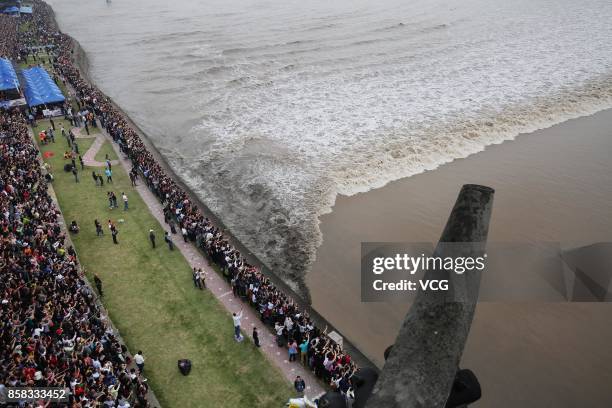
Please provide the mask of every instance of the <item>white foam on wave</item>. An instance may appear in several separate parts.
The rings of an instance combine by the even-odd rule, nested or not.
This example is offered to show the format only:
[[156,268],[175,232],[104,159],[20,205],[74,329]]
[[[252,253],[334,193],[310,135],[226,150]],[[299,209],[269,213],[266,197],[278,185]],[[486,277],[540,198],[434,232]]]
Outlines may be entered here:
[[[364,24],[372,18],[371,12],[356,16],[327,30],[323,36],[273,47],[255,36],[226,54],[221,50],[219,63],[234,68],[213,81],[206,96],[196,106],[206,117],[193,131],[194,140],[206,140],[205,147],[184,161],[186,151],[181,151],[181,167],[189,167],[192,185],[206,196],[208,204],[233,226],[237,235],[255,248],[265,246],[258,237],[240,232],[244,224],[269,216],[263,211],[253,211],[246,197],[238,199],[240,192],[223,192],[209,183],[217,179],[245,191],[255,183],[269,190],[308,242],[310,262],[321,239],[317,226],[319,215],[331,210],[337,194],[351,195],[382,186],[391,181],[423,172],[525,133],[612,106],[612,49],[608,38],[612,38],[612,6],[604,1],[592,1],[590,5],[553,2],[511,4],[471,1],[456,10],[422,14],[411,23],[410,16],[400,25],[388,25],[386,17],[376,24]],[[227,204],[228,199],[242,201],[242,208]],[[204,165],[210,177],[200,170]]]
[[[106,91],[137,117],[178,172],[246,245],[290,281],[303,277],[320,241],[318,215],[331,210],[337,194],[350,195],[382,186],[391,181],[423,172],[525,133],[612,106],[612,3],[608,0],[518,0],[412,1],[275,1],[264,5],[251,0],[233,2],[177,0],[170,19],[157,16],[166,3],[152,0],[145,19],[139,19],[137,29],[125,23],[117,33],[110,30],[102,36],[85,27],[75,35],[94,56],[93,73]],[[107,17],[110,25],[131,17],[129,8]],[[120,6],[138,8],[136,0],[127,0]],[[159,110],[160,89],[166,98]]]

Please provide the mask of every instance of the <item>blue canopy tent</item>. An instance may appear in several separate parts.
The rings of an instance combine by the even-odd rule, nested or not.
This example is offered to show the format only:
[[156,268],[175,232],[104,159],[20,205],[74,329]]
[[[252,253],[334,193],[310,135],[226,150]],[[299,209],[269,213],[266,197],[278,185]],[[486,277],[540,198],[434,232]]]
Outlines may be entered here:
[[18,89],[19,85],[16,73],[11,63],[8,59],[0,58],[0,91],[12,90],[13,89]]
[[24,91],[28,105],[31,107],[46,104],[58,103],[65,101],[65,97],[44,68],[38,67],[22,70],[23,77],[25,82]]
[[9,7],[8,7],[3,10],[3,13],[8,14],[19,14],[20,10],[19,7],[13,6]]

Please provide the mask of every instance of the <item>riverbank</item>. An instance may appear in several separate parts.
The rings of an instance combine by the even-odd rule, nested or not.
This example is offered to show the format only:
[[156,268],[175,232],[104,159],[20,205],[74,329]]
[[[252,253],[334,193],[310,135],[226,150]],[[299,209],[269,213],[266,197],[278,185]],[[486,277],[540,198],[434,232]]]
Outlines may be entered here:
[[[425,173],[391,183],[383,188],[349,197],[339,196],[332,212],[320,218],[323,242],[307,282],[313,289],[313,306],[332,321],[372,359],[381,366],[383,350],[394,341],[397,330],[409,305],[361,303],[359,274],[360,246],[361,241],[437,242],[461,185],[467,183],[483,184],[495,188],[496,194],[488,242],[526,242],[549,241],[561,242],[563,248],[573,248],[612,239],[612,137],[612,109],[590,116],[571,120],[549,128],[518,136],[514,141],[488,147],[485,151]],[[607,385],[611,380],[612,353],[607,345],[612,341],[611,305],[584,303],[560,304],[479,303],[461,366],[474,369],[483,386],[483,400],[474,406],[547,406],[564,407],[587,406],[600,407],[612,405],[612,400]],[[362,321],[369,322],[367,330],[363,329]],[[358,321],[345,317],[359,315]]]
[[[328,370],[335,376],[351,376],[358,368],[360,354],[348,355],[346,347],[336,343],[326,336],[326,331],[313,316],[303,311],[289,295],[270,282],[269,277],[262,274],[257,266],[249,265],[248,260],[229,243],[227,234],[218,228],[209,217],[205,217],[195,201],[190,201],[188,189],[183,189],[175,174],[168,172],[156,157],[157,153],[151,150],[143,135],[112,102],[89,82],[75,65],[75,61],[86,59],[71,37],[65,36],[61,39],[60,53],[53,65],[56,70],[74,89],[76,98],[80,104],[97,115],[102,125],[125,156],[129,158],[134,171],[141,174],[156,199],[162,201],[163,205],[148,206],[153,210],[162,211],[165,222],[178,224],[178,229],[183,231],[185,239],[193,242],[208,255],[218,272],[222,271],[227,281],[231,281],[235,296],[240,296],[243,301],[250,301],[252,306],[263,304],[267,305],[265,312],[257,306],[262,322],[269,325],[280,321],[286,328],[281,336],[285,345],[289,339],[295,339],[299,344],[307,335],[310,340],[308,344],[309,365],[319,377],[324,377],[323,356],[331,350],[339,357],[333,368]],[[320,389],[318,384],[313,384],[311,379],[312,390]],[[299,373],[299,368],[293,368],[291,372]],[[250,290],[254,285],[259,290]],[[279,350],[275,355],[282,355]]]
[[[301,296],[305,293],[308,295],[309,291],[303,291],[298,294],[269,268],[240,241],[206,205],[197,194],[192,191],[175,172],[147,135],[111,97],[106,96],[113,107],[122,114],[129,126],[134,129],[156,161],[197,207],[213,224],[220,228],[230,244],[237,249],[250,264],[255,265],[284,293],[289,294],[294,301],[301,309],[306,311],[318,327],[327,327],[329,332],[335,331],[343,336],[343,348],[351,355],[353,360],[361,367],[369,367],[377,369],[376,365],[352,343],[352,339],[344,334],[335,324],[324,317],[311,305],[309,298],[305,299]],[[73,61],[83,77],[91,86],[96,86],[89,74],[90,65],[88,56],[76,39],[72,38],[73,46]]]
[[[103,187],[96,186],[91,178],[91,171],[102,172],[104,167],[85,166],[79,173],[80,183],[75,183],[73,175],[62,171],[66,160],[62,158],[67,145],[62,137],[57,135],[57,142],[39,146],[45,161],[50,165],[55,177],[53,184],[62,212],[68,221],[76,221],[82,230],[72,236],[75,247],[90,279],[96,274],[102,279],[104,290],[103,303],[130,350],[143,350],[146,360],[146,377],[163,407],[197,407],[203,405],[220,406],[245,404],[264,407],[272,407],[286,400],[291,394],[289,383],[265,356],[246,344],[239,344],[231,341],[233,331],[229,314],[211,292],[194,289],[191,276],[191,267],[180,251],[170,251],[163,242],[159,242],[157,250],[152,250],[146,234],[152,228],[161,239],[164,228],[155,218],[130,182],[127,172],[121,165],[113,166],[113,182]],[[118,196],[125,191],[129,200],[129,211],[108,208],[106,190],[112,190]],[[183,377],[177,372],[176,361],[181,358],[192,359],[193,369],[189,377]],[[106,226],[107,220],[112,220],[119,230],[117,246],[113,244]],[[93,143],[94,138],[78,138],[77,143],[84,156]],[[91,223],[97,218],[103,225],[105,236],[98,237]],[[36,133],[50,126],[49,121],[39,121]],[[56,120],[56,127],[69,126],[62,120]],[[259,392],[260,388],[269,391],[264,395]],[[102,149],[110,147],[108,140]]]
[[[271,407],[285,402],[293,393],[290,386],[296,372],[309,381],[306,392],[309,396],[321,394],[320,385],[301,367],[287,368],[288,374],[281,374],[282,361],[267,360],[268,348],[262,353],[244,343],[230,342],[233,332],[231,316],[222,306],[228,306],[216,299],[215,290],[201,291],[193,287],[191,272],[194,266],[203,268],[209,275],[214,273],[203,257],[197,265],[190,265],[183,256],[183,243],[176,243],[177,252],[160,241],[158,251],[152,251],[147,236],[150,228],[162,236],[165,228],[155,218],[150,207],[143,204],[142,193],[130,183],[127,173],[129,165],[113,166],[113,180],[106,179],[106,188],[98,187],[91,177],[92,170],[103,174],[105,164],[94,161],[98,153],[109,152],[110,142],[95,144],[93,133],[101,134],[94,123],[89,123],[92,138],[87,136],[84,129],[74,129],[79,149],[60,134],[59,128],[71,129],[72,125],[64,118],[56,118],[54,124],[47,120],[38,121],[35,134],[56,127],[56,139],[51,143],[38,142],[43,158],[55,176],[53,183],[66,218],[79,224],[82,229],[72,237],[90,277],[99,276],[103,282],[105,295],[103,300],[119,329],[132,350],[143,350],[147,359],[147,384],[153,386],[163,406],[212,406],[241,405]],[[67,163],[64,152],[72,147],[84,158],[76,176],[61,171]],[[120,231],[118,242],[112,243],[106,228],[106,237],[97,235],[92,225],[94,218],[104,225],[114,223]],[[119,198],[125,192],[129,200],[129,211],[108,207],[106,191],[112,189]],[[194,369],[187,380],[178,374],[176,360],[186,357],[191,359]],[[75,111],[83,106],[82,93],[76,99],[73,90],[68,87]],[[255,324],[258,320],[253,311],[246,311],[243,318]],[[273,347],[263,329],[261,343]],[[64,43],[58,42],[60,55],[64,53]],[[62,56],[55,55],[54,68]],[[87,153],[94,146],[100,151]],[[215,277],[210,277],[210,283],[216,285]],[[231,293],[231,288],[220,284],[223,288]]]

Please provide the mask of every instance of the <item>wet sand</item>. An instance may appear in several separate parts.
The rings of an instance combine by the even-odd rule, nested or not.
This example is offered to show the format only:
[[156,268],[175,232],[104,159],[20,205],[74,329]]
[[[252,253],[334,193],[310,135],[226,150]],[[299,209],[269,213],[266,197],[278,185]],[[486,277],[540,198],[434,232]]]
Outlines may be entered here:
[[[387,345],[392,343],[409,304],[360,303],[359,251],[361,241],[437,241],[462,183],[475,183],[487,185],[497,189],[489,240],[500,242],[559,241],[564,248],[573,248],[597,242],[612,241],[612,109],[591,116],[569,121],[550,128],[519,136],[516,140],[489,147],[483,152],[416,176],[391,183],[383,188],[349,197],[338,197],[332,212],[320,218],[323,242],[317,253],[317,259],[307,278],[314,308],[330,321],[363,352],[381,367],[383,362],[382,353]],[[481,303],[478,307],[461,365],[475,371],[483,387],[483,399],[474,406],[577,407],[612,407],[612,305],[588,303]]]

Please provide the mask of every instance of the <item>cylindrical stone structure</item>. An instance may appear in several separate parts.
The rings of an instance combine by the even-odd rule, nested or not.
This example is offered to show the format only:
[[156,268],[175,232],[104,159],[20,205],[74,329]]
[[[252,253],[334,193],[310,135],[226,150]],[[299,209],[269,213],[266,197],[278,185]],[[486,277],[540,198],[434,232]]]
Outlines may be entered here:
[[[461,274],[444,270],[425,271],[424,279],[449,279],[449,291],[420,291],[406,316],[392,349],[372,393],[367,401],[367,408],[443,408],[448,398],[467,339],[477,303],[481,274],[477,271],[467,271]],[[476,258],[484,256],[493,204],[494,190],[485,186],[468,184],[463,186],[453,208],[434,254],[441,257],[467,256]]]

